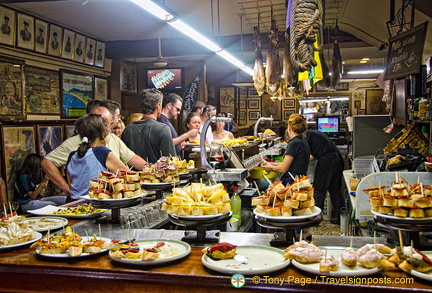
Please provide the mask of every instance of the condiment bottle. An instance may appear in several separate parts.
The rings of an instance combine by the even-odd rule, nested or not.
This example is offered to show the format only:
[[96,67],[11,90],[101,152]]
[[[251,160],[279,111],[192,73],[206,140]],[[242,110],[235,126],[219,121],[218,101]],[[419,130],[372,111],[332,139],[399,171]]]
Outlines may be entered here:
[[238,192],[238,186],[234,186],[233,189],[234,190],[232,195],[231,198],[230,202],[232,214],[232,217],[238,219],[238,227],[240,227],[241,223],[241,198]]

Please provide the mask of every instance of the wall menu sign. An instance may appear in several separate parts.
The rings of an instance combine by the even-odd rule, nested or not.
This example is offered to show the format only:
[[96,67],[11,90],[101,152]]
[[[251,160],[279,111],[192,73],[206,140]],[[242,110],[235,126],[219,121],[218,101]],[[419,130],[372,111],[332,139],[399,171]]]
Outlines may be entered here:
[[390,39],[389,40],[388,53],[384,79],[391,79],[409,75],[419,73],[421,67],[423,50],[428,21]]

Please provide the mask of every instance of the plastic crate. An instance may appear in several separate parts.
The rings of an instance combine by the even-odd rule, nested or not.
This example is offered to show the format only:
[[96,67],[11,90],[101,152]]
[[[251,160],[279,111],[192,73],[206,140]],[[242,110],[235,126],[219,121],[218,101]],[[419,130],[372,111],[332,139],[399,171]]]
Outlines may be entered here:
[[326,199],[325,199],[324,203],[323,212],[322,210],[323,220],[329,221],[331,220],[332,212],[332,205],[330,197],[331,196],[327,193]]

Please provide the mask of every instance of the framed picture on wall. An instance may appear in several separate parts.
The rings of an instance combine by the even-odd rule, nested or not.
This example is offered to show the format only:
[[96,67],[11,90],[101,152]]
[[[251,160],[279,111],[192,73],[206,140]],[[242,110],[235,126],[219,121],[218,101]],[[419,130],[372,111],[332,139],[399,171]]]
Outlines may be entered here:
[[86,114],[86,108],[87,102],[93,98],[93,85],[94,79],[93,75],[69,71],[63,70],[61,72],[61,110],[62,108],[61,117],[78,117]]
[[95,91],[94,89],[95,94],[94,98],[97,100],[104,100],[108,98],[108,83],[107,79],[99,77],[95,77]]
[[268,117],[272,116],[273,117],[275,121],[281,121],[282,119],[282,104],[281,100],[277,99],[271,99],[271,96],[268,94],[264,94],[261,96],[262,106],[262,116],[264,117]]
[[239,108],[242,109],[246,109],[246,99],[244,99],[240,98],[239,103]]
[[26,106],[27,113],[36,114],[47,114],[56,115],[60,114],[60,101],[59,72],[51,70],[29,66],[26,66],[25,74],[26,86],[26,97],[27,101]]
[[248,109],[260,109],[260,100],[258,99],[248,99]]
[[73,54],[72,54],[74,47],[75,36],[75,32],[65,29],[64,28],[63,39],[62,54],[62,58],[72,60],[72,58]]
[[2,155],[4,159],[4,168],[2,173],[7,186],[7,191],[9,199],[13,199],[14,189],[14,185],[16,178],[16,173],[22,166],[24,160],[28,154],[35,153],[35,130],[34,126],[1,126],[2,140]]
[[295,113],[295,110],[284,110],[284,114],[283,118],[284,120],[288,120],[290,116],[290,115]]
[[285,99],[283,100],[284,106],[284,108],[295,108],[295,99]]
[[96,53],[95,66],[100,67],[104,67],[105,53],[105,43],[103,42],[97,41],[96,46]]
[[258,94],[255,88],[254,87],[250,87],[249,89],[248,87],[248,97],[254,97],[258,96]]
[[47,52],[48,32],[48,23],[39,19],[35,19],[35,51],[37,52],[46,54]]
[[21,13],[17,13],[17,46],[21,48],[32,50],[34,49],[34,19],[32,16]]
[[366,112],[365,109],[357,109],[357,115],[365,115]]
[[220,87],[219,90],[220,111],[220,112],[229,113],[233,113],[234,111],[235,93],[235,89],[234,85],[229,87]]
[[14,10],[6,8],[7,7],[0,6],[0,43],[12,46],[14,46],[15,42],[16,22],[16,14]]
[[63,125],[37,125],[38,149],[40,155],[44,157],[53,150],[59,146],[63,141]]
[[75,126],[73,125],[65,125],[65,139],[67,139],[73,136],[75,132]]
[[135,66],[129,64],[123,63],[121,63],[120,76],[120,87],[122,92],[136,93],[137,91],[137,71]]
[[76,61],[82,63],[84,62],[84,57],[85,43],[86,37],[77,33],[76,32],[75,37],[73,56],[73,61]]
[[51,24],[49,26],[49,31],[48,50],[48,54],[51,55],[55,56],[60,57],[62,46],[63,29],[61,27]]
[[386,110],[386,104],[387,103],[382,100],[384,93],[385,92],[381,89],[368,89],[365,94],[366,100],[366,115],[381,115],[388,114],[389,112],[387,108]]
[[90,65],[94,65],[95,55],[96,46],[96,42],[95,40],[90,38],[86,38],[86,46],[85,55],[85,59],[84,63]]
[[247,121],[246,110],[241,110],[237,113],[239,113],[238,121],[238,125],[246,125],[247,123]]
[[8,74],[0,74],[0,95],[1,99],[0,110],[0,120],[3,119],[9,120],[14,119],[25,119],[24,82],[24,61],[22,60],[0,56],[0,72]]
[[243,98],[241,97],[246,98],[248,93],[247,89],[241,88],[238,89],[239,95],[240,96],[238,97]]
[[257,120],[259,118],[260,112],[258,111],[250,111],[249,114],[249,120]]

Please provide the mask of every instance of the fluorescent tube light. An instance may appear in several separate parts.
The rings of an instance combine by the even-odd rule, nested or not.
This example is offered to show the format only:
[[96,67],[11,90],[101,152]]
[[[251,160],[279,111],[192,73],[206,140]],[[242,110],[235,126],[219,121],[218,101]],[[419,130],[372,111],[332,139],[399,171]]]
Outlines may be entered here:
[[222,50],[215,53],[217,54],[234,65],[243,70],[252,76],[253,76],[253,70],[249,68],[241,61],[235,57],[225,50]]
[[329,101],[344,101],[349,100],[349,97],[337,97],[333,98],[329,98]]
[[130,1],[134,3],[150,13],[155,16],[161,20],[166,21],[168,21],[174,18],[174,16],[163,8],[157,4],[150,0],[132,0]]
[[173,20],[168,22],[167,23],[175,28],[190,38],[212,51],[215,52],[222,50],[222,48],[214,42],[202,34],[197,31],[193,28],[181,20],[177,18]]
[[323,99],[303,99],[298,102],[302,103],[315,102],[325,102],[328,100],[325,98]]
[[155,2],[148,0],[129,0],[131,1],[158,18],[166,22],[170,25],[208,49],[214,52],[223,58],[244,71],[253,77],[253,69],[250,68],[241,61],[223,49],[217,44],[190,26]]
[[385,70],[381,69],[372,69],[370,70],[366,70],[350,71],[346,73],[348,74],[379,74],[383,72]]

